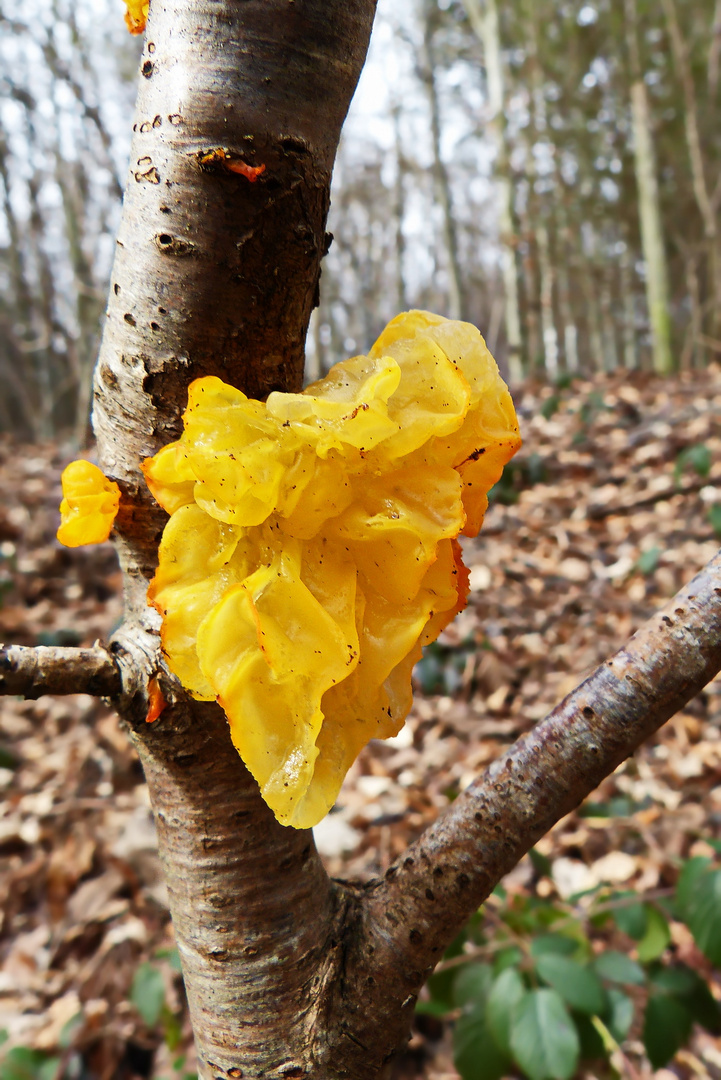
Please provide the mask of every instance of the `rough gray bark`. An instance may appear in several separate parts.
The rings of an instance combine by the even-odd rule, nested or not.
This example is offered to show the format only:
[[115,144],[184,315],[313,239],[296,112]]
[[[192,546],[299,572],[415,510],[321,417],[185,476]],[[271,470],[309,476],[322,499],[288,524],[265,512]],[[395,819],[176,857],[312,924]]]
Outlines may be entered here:
[[[116,540],[126,578],[126,616],[112,649],[123,687],[113,696],[141,755],[153,804],[203,1078],[350,1080],[385,1078],[407,1037],[416,994],[445,947],[484,897],[532,844],[721,669],[721,556],[616,655],[469,788],[381,880],[358,886],[328,880],[308,832],[284,828],[273,818],[233,748],[219,707],[192,701],[163,667],[154,621],[144,602],[163,518],[146,493],[138,472],[141,459],[177,434],[188,381],[212,372],[260,395],[277,384],[299,385],[302,343],[318,278],[334,145],[365,54],[373,12],[373,0],[304,0],[301,14],[284,0],[167,0],[155,4],[148,29],[131,171],[108,321],[96,378],[96,423],[101,460],[123,493]],[[217,147],[267,167],[253,186],[241,175],[199,169],[197,153]],[[145,723],[151,675],[168,703],[153,723]],[[31,657],[27,688],[37,685]],[[43,687],[63,692],[47,674]]]

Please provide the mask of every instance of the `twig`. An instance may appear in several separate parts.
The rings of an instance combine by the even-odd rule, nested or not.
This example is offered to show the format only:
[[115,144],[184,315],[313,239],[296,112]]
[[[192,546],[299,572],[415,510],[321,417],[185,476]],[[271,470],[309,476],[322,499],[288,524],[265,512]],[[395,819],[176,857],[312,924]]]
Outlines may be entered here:
[[113,656],[103,645],[97,643],[91,648],[0,646],[0,695],[19,695],[31,700],[47,694],[59,695],[81,693],[104,697],[115,697],[120,693],[122,686],[120,671]]

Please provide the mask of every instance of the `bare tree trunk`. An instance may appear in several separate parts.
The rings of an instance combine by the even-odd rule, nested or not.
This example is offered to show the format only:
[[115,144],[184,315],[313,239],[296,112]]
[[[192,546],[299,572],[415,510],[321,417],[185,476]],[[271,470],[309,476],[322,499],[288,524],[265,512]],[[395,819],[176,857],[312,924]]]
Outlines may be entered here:
[[632,117],[636,174],[639,196],[639,210],[643,251],[646,270],[646,291],[653,346],[653,368],[659,374],[668,374],[673,370],[674,364],[671,350],[668,279],[649,115],[647,90],[644,81],[633,83],[631,90]]
[[573,258],[570,231],[566,222],[566,213],[562,202],[563,194],[561,190],[557,194],[556,210],[557,256],[557,267],[560,316],[563,330],[563,349],[566,372],[577,373],[579,368],[577,320],[573,309],[569,268]]
[[721,0],[716,0],[712,25],[707,67],[707,82],[709,95],[712,99],[716,97],[718,91],[719,71],[719,59],[721,55]]
[[626,0],[626,30],[632,78],[631,93],[631,115],[634,147],[635,171],[638,190],[640,223],[643,254],[646,270],[646,295],[653,346],[653,368],[659,374],[669,374],[674,366],[671,348],[668,273],[661,215],[647,87],[641,76],[637,26],[636,0]]
[[423,20],[423,65],[421,76],[426,93],[430,112],[433,159],[434,188],[442,213],[444,245],[446,251],[448,283],[448,318],[459,319],[464,317],[465,302],[463,280],[458,253],[457,230],[448,173],[441,153],[441,120],[436,77],[436,60],[433,36],[433,16],[436,9],[432,0],[425,0]]
[[608,257],[608,253],[604,251],[601,262],[601,272],[600,309],[602,322],[603,364],[605,372],[613,372],[618,366],[618,354],[616,340],[616,323],[613,310],[612,279],[612,265]]
[[[551,379],[556,379],[558,372],[558,337],[555,323],[554,308],[555,275],[549,252],[549,236],[546,221],[546,200],[539,190],[540,174],[534,144],[531,148],[529,174],[529,207],[538,259],[541,358],[546,374]],[[525,38],[527,61],[530,71],[530,84],[533,126],[533,140],[536,145],[546,138],[547,119],[543,87],[543,80],[538,53],[538,12],[535,0],[524,5]]]
[[320,304],[312,313],[309,325],[309,338],[312,347],[310,356],[306,355],[305,374],[307,383],[314,382],[321,378],[323,373],[322,357],[323,353],[323,348],[321,340],[321,308]]
[[558,337],[555,324],[553,296],[554,292],[555,274],[550,256],[548,230],[543,222],[536,227],[536,239],[539,256],[540,296],[540,307],[544,363],[546,374],[552,380],[558,376]]
[[701,292],[698,274],[697,260],[694,251],[687,251],[685,255],[685,274],[690,305],[690,320],[688,332],[688,341],[683,351],[681,359],[681,370],[687,370],[694,367],[702,367],[705,351],[701,343],[702,331],[702,315]]
[[682,33],[674,0],[661,0],[671,42],[675,64],[682,87],[684,99],[684,125],[695,200],[702,220],[708,253],[708,274],[711,297],[711,317],[710,332],[712,337],[718,337],[721,324],[721,254],[719,247],[717,222],[718,196],[712,198],[707,184],[703,150],[699,128],[698,109],[694,80],[688,56],[688,47]]
[[638,366],[638,356],[636,344],[636,331],[635,294],[633,282],[628,240],[625,240],[624,249],[620,257],[620,283],[623,301],[623,322],[622,326],[623,358],[624,367],[628,370],[635,370]]
[[11,199],[11,179],[13,164],[4,135],[0,130],[0,179],[4,217],[9,236],[9,286],[6,349],[22,359],[17,368],[6,374],[6,379],[13,392],[16,406],[20,409],[27,429],[36,440],[46,436],[46,412],[40,397],[41,379],[23,379],[21,372],[31,358],[34,367],[40,365],[36,355],[49,347],[49,334],[46,327],[39,325],[31,281],[31,272],[28,262],[28,245],[25,241],[24,227],[18,220]]
[[36,325],[37,341],[43,345],[33,350],[36,383],[38,388],[39,409],[38,428],[41,438],[50,438],[55,434],[54,415],[55,397],[53,379],[57,371],[56,337],[62,335],[62,330],[56,319],[57,301],[55,281],[47,252],[44,246],[45,223],[39,199],[39,182],[37,176],[32,176],[28,182],[27,188],[30,202],[28,241],[37,272]]
[[394,138],[396,165],[394,185],[395,253],[395,286],[397,310],[401,312],[406,310],[408,306],[405,275],[405,253],[406,247],[404,229],[405,195],[405,178],[407,166],[403,150],[400,127],[400,106],[396,105],[393,110]]
[[519,382],[523,376],[523,349],[516,251],[516,231],[513,213],[513,189],[506,135],[504,82],[498,10],[496,0],[486,0],[485,10],[480,0],[463,0],[472,29],[483,46],[487,85],[489,121],[488,128],[496,147],[495,176],[499,214],[499,236],[501,244],[501,268],[505,297],[505,323],[508,353],[508,366],[511,383]]
[[587,252],[583,251],[578,275],[580,288],[585,300],[588,345],[590,350],[590,355],[587,367],[590,371],[599,372],[603,370],[603,339],[598,292],[596,254],[596,239],[595,232],[591,232],[591,250]]
[[522,271],[521,275],[524,297],[524,317],[527,360],[527,372],[533,372],[543,365],[543,345],[539,327],[540,297],[537,253],[533,223],[534,212],[533,181],[531,175],[526,176],[527,197],[525,205],[519,213],[522,249],[521,262]]

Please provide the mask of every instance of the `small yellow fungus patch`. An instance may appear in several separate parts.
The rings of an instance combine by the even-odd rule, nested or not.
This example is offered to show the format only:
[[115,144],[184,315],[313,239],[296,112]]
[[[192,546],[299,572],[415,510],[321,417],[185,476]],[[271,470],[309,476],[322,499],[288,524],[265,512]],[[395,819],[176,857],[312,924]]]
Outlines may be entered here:
[[170,513],[148,599],[163,615],[162,639],[169,666],[195,698],[219,701],[228,716],[232,740],[279,821],[302,829],[315,825],[332,807],[349,766],[368,740],[397,734],[411,705],[411,672],[425,644],[431,643],[465,604],[469,583],[456,537],[478,533],[487,505],[487,493],[520,443],[513,403],[477,328],[416,310],[394,318],[368,354],[337,365],[326,377],[299,394],[272,393],[264,405],[212,376],[191,383],[183,436],[143,465],[154,498]]
[[115,482],[108,480],[97,466],[85,460],[78,460],[69,464],[62,473],[61,483],[64,496],[60,506],[61,524],[57,532],[57,538],[64,546],[73,547],[104,542],[108,539],[119,507],[120,490]]
[[149,0],[125,0],[127,6],[127,10],[125,14],[125,22],[131,34],[139,34],[144,32],[149,9]]

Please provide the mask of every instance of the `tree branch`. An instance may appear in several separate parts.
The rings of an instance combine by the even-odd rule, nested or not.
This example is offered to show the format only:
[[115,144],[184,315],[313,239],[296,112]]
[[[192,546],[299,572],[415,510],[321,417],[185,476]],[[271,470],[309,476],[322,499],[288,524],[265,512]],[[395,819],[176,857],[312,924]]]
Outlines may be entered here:
[[46,694],[60,695],[82,693],[105,697],[117,697],[121,691],[121,674],[115,659],[105,646],[97,644],[91,648],[31,647],[0,645],[0,695],[19,695],[31,700]]
[[[398,1019],[398,1038],[407,1028],[418,990],[448,944],[497,883],[557,821],[572,810],[643,741],[688,702],[721,670],[721,552],[657,614],[647,621],[623,648],[603,664],[530,732],[520,739],[460,796],[447,811],[388,870],[383,881],[369,882],[353,916],[358,922],[346,964],[347,987],[356,987],[355,997],[341,986],[339,1009],[357,1040],[372,1046],[379,1016],[388,1016],[401,1000],[405,1005]],[[368,972],[384,973],[371,987],[366,985]],[[356,988],[362,979],[365,993],[359,999]]]

